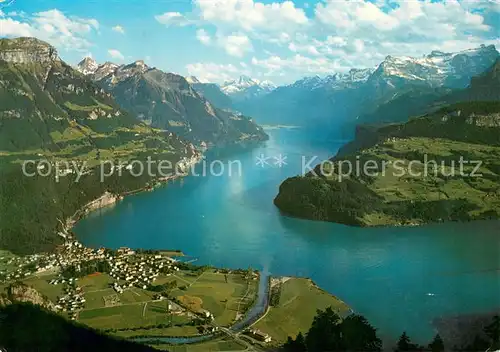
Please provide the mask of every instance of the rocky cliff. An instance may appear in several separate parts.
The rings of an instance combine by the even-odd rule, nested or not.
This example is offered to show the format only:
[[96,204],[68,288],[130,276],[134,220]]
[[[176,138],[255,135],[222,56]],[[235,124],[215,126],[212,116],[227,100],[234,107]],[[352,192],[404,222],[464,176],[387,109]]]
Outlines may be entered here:
[[8,40],[4,39],[0,40],[0,60],[17,64],[24,64],[33,63],[46,64],[60,60],[55,48],[35,38],[23,37],[22,38],[10,39]]
[[9,304],[18,303],[29,303],[41,306],[47,309],[55,311],[55,306],[48,298],[44,296],[35,289],[29,286],[22,283],[14,283],[5,289],[5,292],[0,297],[0,306],[4,306]]

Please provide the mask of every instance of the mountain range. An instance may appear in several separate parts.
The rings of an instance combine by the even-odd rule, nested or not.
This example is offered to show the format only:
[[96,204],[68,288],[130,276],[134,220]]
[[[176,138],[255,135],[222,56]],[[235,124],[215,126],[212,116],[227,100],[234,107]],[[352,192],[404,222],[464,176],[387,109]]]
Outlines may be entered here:
[[[211,92],[206,94],[207,98],[221,103],[226,108],[231,108],[254,117],[258,122],[265,123],[291,124],[328,131],[338,127],[340,123],[346,123],[353,128],[355,124],[386,121],[398,121],[403,116],[409,116],[418,113],[438,99],[454,91],[466,88],[472,78],[485,72],[500,55],[493,45],[482,45],[478,48],[452,53],[434,51],[421,57],[403,57],[388,56],[376,68],[352,69],[344,73],[336,73],[323,77],[315,76],[303,78],[291,84],[277,87],[264,85],[256,80],[246,77],[220,85],[211,84]],[[195,89],[202,91],[208,83],[201,83]],[[226,97],[232,99],[230,105]],[[381,117],[387,114],[387,118]]]
[[0,89],[0,95],[2,102],[0,114],[1,127],[0,132],[0,150],[17,151],[39,150],[59,151],[64,148],[91,147],[105,138],[113,138],[118,144],[128,139],[126,131],[131,131],[143,127],[135,117],[120,107],[109,93],[81,75],[59,58],[55,49],[47,44],[34,38],[21,38],[9,40],[3,38],[0,42],[0,77],[3,83]]
[[[156,68],[150,67],[140,60],[126,65],[116,65],[111,63],[97,64],[88,57],[78,64],[78,70],[88,76],[107,92],[113,95],[119,104],[125,109],[133,113],[137,118],[153,127],[170,131],[198,145],[216,145],[240,142],[263,140],[267,137],[263,130],[248,117],[218,108],[201,94],[183,77],[176,74],[164,72]],[[190,78],[193,83],[197,82]]]
[[[496,59],[493,65],[484,72],[473,78],[467,88],[450,92],[442,97],[430,112],[422,116],[407,116],[404,109],[400,109],[399,123],[357,126],[355,139],[341,148],[335,157],[318,165],[304,175],[290,178],[283,182],[275,199],[276,206],[287,214],[298,217],[336,222],[356,226],[414,226],[431,222],[454,221],[468,221],[482,219],[496,219],[500,217],[500,107],[500,59]],[[340,167],[347,165],[359,165],[351,174],[344,174]],[[412,96],[418,100],[418,93]],[[465,166],[460,164],[465,158]]]

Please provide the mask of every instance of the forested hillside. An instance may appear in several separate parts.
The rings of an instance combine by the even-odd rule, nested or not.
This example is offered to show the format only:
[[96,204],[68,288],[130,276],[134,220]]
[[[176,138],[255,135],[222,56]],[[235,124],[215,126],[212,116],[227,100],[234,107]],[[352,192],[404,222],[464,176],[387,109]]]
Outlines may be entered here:
[[[154,129],[136,120],[134,116],[119,107],[110,94],[62,61],[53,47],[34,38],[0,39],[0,247],[21,254],[51,249],[63,239],[58,234],[66,220],[85,204],[99,197],[106,191],[117,194],[140,188],[153,183],[155,178],[144,173],[136,177],[131,174],[139,174],[138,169],[123,167],[120,177],[117,172],[101,181],[101,164],[110,161],[127,163],[133,160],[167,160],[174,164],[181,160],[187,161],[197,157],[198,153],[191,143],[181,140],[173,133]],[[27,176],[22,167],[26,160],[32,161],[27,170],[32,177]],[[39,165],[39,161],[46,161],[45,166]]]
[[415,118],[404,124],[394,124],[371,130],[371,139],[364,135],[364,142],[354,142],[338,156],[319,165],[307,175],[287,179],[281,186],[274,203],[285,213],[294,216],[318,220],[323,220],[358,226],[417,225],[430,222],[452,221],[465,221],[496,218],[500,217],[500,102],[463,102],[442,109],[425,117]]

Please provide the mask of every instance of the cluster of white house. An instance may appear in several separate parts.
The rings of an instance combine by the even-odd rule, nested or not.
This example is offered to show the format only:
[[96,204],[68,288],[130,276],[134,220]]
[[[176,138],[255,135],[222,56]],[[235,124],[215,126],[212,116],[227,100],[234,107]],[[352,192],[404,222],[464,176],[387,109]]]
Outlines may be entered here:
[[[105,259],[104,249],[96,250],[89,248],[87,248],[77,241],[67,241],[59,249],[57,253],[45,254],[37,254],[20,257],[14,257],[9,259],[6,263],[8,265],[16,268],[5,273],[5,281],[20,279],[46,271],[58,269],[73,264],[98,259]],[[59,283],[63,283],[62,279]]]
[[55,306],[56,309],[67,312],[70,312],[70,316],[73,321],[76,317],[76,312],[84,308],[85,301],[84,294],[82,288],[77,286],[74,279],[70,279],[69,285],[66,285],[63,290],[64,295],[58,298],[58,302]]
[[[58,266],[58,256],[55,254],[46,255],[48,254],[35,254],[26,256],[10,258],[4,262],[13,269],[6,272],[0,272],[0,276],[4,276],[4,280],[7,281],[21,279],[43,271],[53,269]],[[3,256],[0,261],[4,261]]]
[[135,286],[142,289],[146,289],[154,282],[161,272],[168,276],[170,271],[178,271],[179,269],[175,264],[175,260],[169,257],[161,255],[147,255],[137,254],[129,248],[124,247],[119,249],[117,255],[107,259],[111,267],[110,276],[120,281],[114,283],[113,287],[117,293],[122,293],[124,289]]

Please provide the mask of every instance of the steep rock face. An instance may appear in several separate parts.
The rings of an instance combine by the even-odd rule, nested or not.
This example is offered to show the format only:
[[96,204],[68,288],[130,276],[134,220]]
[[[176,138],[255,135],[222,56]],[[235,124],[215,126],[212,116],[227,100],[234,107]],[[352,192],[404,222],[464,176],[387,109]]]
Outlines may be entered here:
[[7,288],[2,300],[0,296],[0,306],[15,303],[29,303],[41,306],[47,309],[55,311],[55,307],[53,303],[46,297],[45,297],[34,288],[24,284],[20,283],[14,283]]
[[120,66],[116,64],[111,62],[106,62],[103,64],[98,66],[98,68],[93,72],[93,76],[92,76],[94,80],[98,81],[111,74]]
[[47,64],[57,61],[60,61],[56,49],[44,42],[33,38],[29,38],[21,37],[23,38],[9,39],[11,40],[2,39],[0,42],[0,60],[15,64],[26,64],[30,63]]
[[[133,116],[122,110],[109,94],[73,69],[59,58],[55,49],[42,41],[32,38],[10,39],[2,39],[0,43],[0,56],[13,61],[0,60],[1,72],[0,77],[0,120],[2,124],[0,131],[0,149],[13,151],[31,148],[52,148],[54,132],[62,132],[76,124],[82,124],[96,132],[108,132],[119,127],[131,127],[137,124]],[[80,126],[80,131],[86,130]]]
[[466,90],[466,95],[467,93],[469,99],[476,100],[500,100],[500,58],[498,58],[493,66],[483,74],[473,78],[471,81],[470,87]]
[[97,75],[99,68],[93,76],[99,85],[114,96],[122,107],[136,114],[138,119],[147,123],[154,127],[170,131],[196,144],[221,144],[252,140],[262,140],[268,138],[262,128],[258,126],[249,118],[218,109],[194,89],[184,77],[171,73],[166,73],[158,69],[149,67],[142,60],[130,64],[116,67],[107,75],[101,78]]

